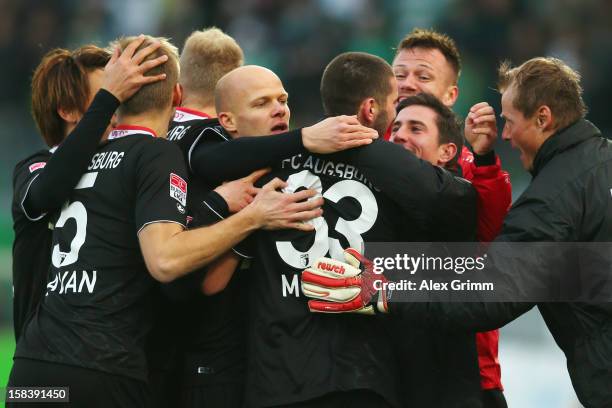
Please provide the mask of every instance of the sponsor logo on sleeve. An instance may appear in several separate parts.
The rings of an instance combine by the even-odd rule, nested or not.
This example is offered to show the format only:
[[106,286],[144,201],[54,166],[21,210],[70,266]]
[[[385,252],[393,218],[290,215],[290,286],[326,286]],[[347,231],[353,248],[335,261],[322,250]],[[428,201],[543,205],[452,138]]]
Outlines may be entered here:
[[186,206],[187,188],[187,183],[184,179],[177,175],[171,172],[170,177],[170,196],[176,200],[184,207]]
[[39,169],[41,169],[45,167],[46,166],[46,162],[38,162],[30,165],[29,168],[30,173],[31,173]]

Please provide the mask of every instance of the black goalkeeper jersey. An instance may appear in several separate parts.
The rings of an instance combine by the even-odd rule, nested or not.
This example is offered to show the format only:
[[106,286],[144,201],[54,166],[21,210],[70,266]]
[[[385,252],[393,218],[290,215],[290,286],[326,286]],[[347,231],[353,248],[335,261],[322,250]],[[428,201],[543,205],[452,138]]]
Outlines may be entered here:
[[100,146],[73,192],[68,203],[64,206],[54,227],[50,268],[45,297],[33,318],[28,323],[17,346],[15,356],[79,366],[146,381],[147,371],[144,349],[146,337],[151,327],[152,313],[150,294],[154,282],[147,270],[139,247],[138,232],[148,224],[159,222],[185,223],[187,187],[185,167],[179,150],[165,140],[156,138],[150,129],[132,126],[119,126],[111,134],[108,141]]
[[12,205],[15,239],[13,245],[13,314],[15,337],[18,341],[24,325],[27,320],[34,312],[44,293],[46,278],[51,256],[52,214],[42,213],[31,214],[23,207],[23,202],[33,181],[45,167],[52,154],[50,150],[41,150],[18,163],[15,168],[13,178],[13,186],[14,192]]
[[287,192],[294,192],[304,188],[316,189],[324,198],[323,216],[312,221],[316,231],[307,233],[295,230],[261,231],[257,237],[257,257],[253,263],[250,304],[251,320],[247,398],[249,405],[254,407],[278,405],[308,400],[333,392],[367,389],[382,395],[390,404],[397,405],[394,368],[395,364],[384,328],[384,319],[373,319],[369,316],[355,315],[314,314],[309,312],[300,284],[301,271],[326,255],[343,261],[343,249],[349,247],[361,249],[367,241],[398,241],[402,239],[400,207],[383,195],[360,170],[357,161],[343,161],[336,155],[327,156],[303,154],[283,161],[270,175],[288,181]]

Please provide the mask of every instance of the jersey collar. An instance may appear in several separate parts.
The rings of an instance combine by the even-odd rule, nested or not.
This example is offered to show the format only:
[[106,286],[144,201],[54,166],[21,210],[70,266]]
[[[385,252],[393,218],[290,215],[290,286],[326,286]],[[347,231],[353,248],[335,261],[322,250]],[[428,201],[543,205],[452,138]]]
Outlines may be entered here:
[[175,112],[174,121],[180,122],[193,120],[200,119],[208,119],[213,118],[206,113],[197,110],[184,107],[176,107]]
[[145,135],[153,137],[157,137],[156,133],[151,129],[146,127],[130,125],[124,125],[122,124],[115,127],[113,131],[112,130],[107,139],[110,140],[121,138],[127,136],[139,134],[140,135]]

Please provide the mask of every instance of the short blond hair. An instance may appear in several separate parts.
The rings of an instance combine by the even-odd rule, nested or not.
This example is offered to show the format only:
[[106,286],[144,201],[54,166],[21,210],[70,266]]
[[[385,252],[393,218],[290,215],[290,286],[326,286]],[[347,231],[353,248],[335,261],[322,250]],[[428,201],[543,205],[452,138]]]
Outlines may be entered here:
[[[158,111],[168,106],[172,101],[173,90],[178,81],[179,74],[178,53],[178,49],[167,38],[159,37],[154,37],[146,35],[144,42],[138,47],[137,51],[146,47],[155,41],[161,42],[161,46],[154,52],[149,55],[146,60],[154,59],[164,55],[168,55],[168,60],[164,63],[147,71],[145,76],[155,76],[161,74],[166,74],[166,79],[145,85],[141,88],[131,97],[122,103],[118,109],[118,113],[125,115],[132,115],[139,114],[150,111]],[[115,41],[110,44],[111,49],[118,47],[122,51],[133,41],[138,38],[134,36],[129,37],[123,37]]]
[[585,116],[587,109],[582,97],[582,88],[580,84],[580,75],[561,60],[550,57],[537,57],[529,60],[517,67],[512,68],[507,60],[501,64],[498,73],[498,90],[503,93],[507,89],[513,86],[516,91],[516,96],[512,102],[513,106],[527,118],[531,118],[539,107],[545,105],[549,107],[555,120],[554,126],[555,130],[564,128]]
[[234,69],[244,65],[244,55],[242,49],[234,39],[217,28],[213,27],[202,31],[195,31],[186,39],[180,58],[180,83],[186,91],[192,93],[206,103],[212,103],[214,99],[214,93],[216,85],[220,78]]

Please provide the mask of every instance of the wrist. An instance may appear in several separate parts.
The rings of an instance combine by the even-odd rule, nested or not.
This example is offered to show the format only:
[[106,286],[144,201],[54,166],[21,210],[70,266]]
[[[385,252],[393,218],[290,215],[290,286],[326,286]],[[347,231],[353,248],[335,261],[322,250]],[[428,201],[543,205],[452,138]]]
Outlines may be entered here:
[[313,129],[310,127],[305,127],[301,129],[301,142],[305,150],[312,151],[313,146],[312,139],[312,135]]
[[265,226],[263,214],[252,204],[250,204],[238,213],[233,216],[236,217],[240,217],[244,220],[247,230],[251,231],[263,228]]
[[494,165],[496,162],[496,157],[495,152],[492,148],[490,151],[483,153],[479,153],[475,151],[474,152],[474,162],[477,167],[482,166]]

